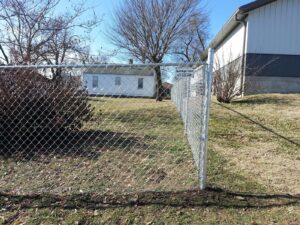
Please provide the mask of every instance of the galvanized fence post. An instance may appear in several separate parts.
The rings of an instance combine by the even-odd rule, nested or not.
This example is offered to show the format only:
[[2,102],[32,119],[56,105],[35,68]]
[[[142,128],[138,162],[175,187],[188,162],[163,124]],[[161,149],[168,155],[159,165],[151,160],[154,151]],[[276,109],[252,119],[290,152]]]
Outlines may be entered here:
[[188,130],[188,121],[189,123],[188,118],[189,103],[190,87],[190,78],[189,75],[186,79],[186,100],[185,115],[185,134],[187,134]]
[[184,113],[183,108],[183,97],[184,89],[183,84],[183,80],[181,77],[180,82],[180,114],[182,119],[184,118],[183,113]]
[[205,72],[204,80],[205,84],[205,92],[202,105],[203,120],[202,123],[201,135],[200,140],[201,140],[200,151],[199,169],[199,173],[200,189],[203,190],[206,188],[207,157],[208,137],[208,128],[209,116],[211,97],[211,92],[213,76],[214,53],[214,51],[211,47],[208,51],[208,64],[206,69]]

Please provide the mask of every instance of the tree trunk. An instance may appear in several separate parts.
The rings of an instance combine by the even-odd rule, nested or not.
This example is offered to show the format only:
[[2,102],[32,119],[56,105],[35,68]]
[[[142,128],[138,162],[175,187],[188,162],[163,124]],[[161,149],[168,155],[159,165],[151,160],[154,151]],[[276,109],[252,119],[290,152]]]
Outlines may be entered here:
[[3,56],[5,58],[6,64],[9,64],[9,61],[8,57],[5,52],[2,45],[0,43],[0,49]]
[[62,77],[62,68],[52,68],[51,70],[52,72],[53,80],[57,81],[61,81]]
[[162,101],[163,93],[162,81],[161,74],[161,70],[160,66],[156,66],[158,67],[155,67],[156,79],[156,101]]

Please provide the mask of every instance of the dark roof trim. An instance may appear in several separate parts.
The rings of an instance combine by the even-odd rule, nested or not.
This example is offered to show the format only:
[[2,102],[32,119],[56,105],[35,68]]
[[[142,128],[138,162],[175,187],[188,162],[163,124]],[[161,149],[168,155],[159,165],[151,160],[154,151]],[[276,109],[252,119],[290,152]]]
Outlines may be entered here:
[[97,75],[102,76],[100,75],[115,76],[137,76],[141,77],[148,76],[154,76],[154,72],[153,74],[130,74],[114,73],[105,73],[89,72],[85,72],[84,75]]
[[256,0],[256,1],[249,3],[240,7],[239,9],[239,13],[246,13],[255,9],[259,8],[263,6],[271,3],[276,1],[278,0]]
[[128,67],[124,67],[116,66],[117,67],[109,68],[89,68],[84,71],[84,74],[104,75],[118,75],[122,76],[126,75],[131,76],[154,76],[154,70],[150,68],[135,68],[129,69]]
[[[219,32],[212,41],[209,46],[211,48],[217,48],[224,40],[240,23],[236,18],[239,17],[246,18],[248,13],[249,12],[256,9],[276,1],[278,0],[256,0],[240,7],[238,9],[230,18],[227,22],[221,29]],[[206,60],[207,59],[208,49],[206,49],[202,56],[202,60]]]

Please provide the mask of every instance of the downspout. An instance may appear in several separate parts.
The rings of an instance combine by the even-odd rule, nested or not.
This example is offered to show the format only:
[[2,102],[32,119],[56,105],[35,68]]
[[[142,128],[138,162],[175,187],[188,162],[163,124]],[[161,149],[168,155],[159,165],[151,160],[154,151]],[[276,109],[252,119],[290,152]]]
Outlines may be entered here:
[[[245,20],[246,16],[242,14],[237,13],[235,16],[235,20],[244,26],[244,30],[243,45],[242,59],[242,63],[241,70],[242,68],[241,84],[240,93],[242,98],[244,96],[245,84],[246,66],[246,46],[247,28],[247,22]],[[242,15],[242,18],[237,17],[240,15]]]

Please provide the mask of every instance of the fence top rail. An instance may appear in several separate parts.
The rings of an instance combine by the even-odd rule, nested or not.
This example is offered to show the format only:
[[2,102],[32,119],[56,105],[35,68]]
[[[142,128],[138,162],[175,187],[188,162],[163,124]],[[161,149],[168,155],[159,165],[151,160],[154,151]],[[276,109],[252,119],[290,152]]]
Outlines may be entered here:
[[13,65],[0,65],[0,69],[19,69],[23,68],[30,69],[34,69],[55,68],[70,68],[68,69],[77,68],[104,68],[125,67],[129,68],[133,67],[137,67],[141,68],[150,67],[154,68],[158,66],[165,67],[177,67],[175,66],[182,67],[193,67],[193,66],[197,67],[205,65],[208,63],[204,62],[200,61],[201,62],[176,63],[155,63],[135,64],[71,64],[51,65],[44,65],[40,64],[34,65],[17,65],[19,64]]

